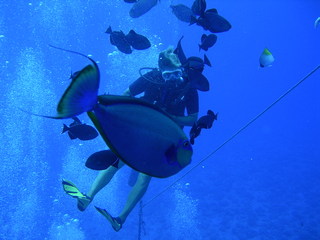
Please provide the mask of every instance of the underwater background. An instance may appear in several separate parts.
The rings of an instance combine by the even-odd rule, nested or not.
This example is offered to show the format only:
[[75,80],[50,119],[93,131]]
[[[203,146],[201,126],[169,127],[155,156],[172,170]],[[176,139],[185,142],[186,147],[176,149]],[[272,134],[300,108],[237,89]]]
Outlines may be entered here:
[[[127,182],[130,169],[126,167],[119,171],[110,184],[98,194],[85,212],[78,211],[75,200],[65,194],[61,185],[61,178],[71,180],[85,193],[98,173],[85,167],[84,163],[89,155],[106,148],[101,136],[91,141],[70,140],[66,134],[60,134],[63,123],[70,124],[71,120],[52,120],[29,115],[19,109],[46,115],[54,113],[58,101],[69,83],[70,72],[80,69],[89,63],[87,59],[51,48],[49,44],[91,55],[99,64],[101,75],[100,93],[121,94],[139,75],[139,67],[156,67],[159,52],[170,46],[175,46],[183,35],[182,46],[187,56],[198,56],[202,58],[204,53],[198,46],[202,34],[206,32],[202,28],[179,21],[172,13],[169,5],[181,3],[191,7],[193,0],[162,0],[149,12],[135,20],[128,15],[131,5],[121,0],[78,0],[8,1],[0,0],[0,104],[1,110],[0,127],[1,155],[0,176],[0,240],[37,239],[60,240],[106,239],[197,240],[320,240],[320,71],[316,72],[252,124],[174,185],[158,196],[160,192],[202,160],[295,84],[320,64],[320,27],[315,29],[314,22],[320,15],[320,0],[281,0],[265,1],[207,0],[207,8],[214,8],[232,24],[230,31],[217,34],[219,41],[206,53],[213,67],[206,66],[204,74],[210,81],[210,92],[200,92],[200,117],[209,109],[220,113],[211,130],[204,130],[196,140],[192,164],[178,174],[168,179],[153,179],[143,200],[147,204],[142,210],[143,222],[139,236],[139,205],[135,208],[120,232],[116,233],[104,217],[94,209],[94,205],[105,208],[113,215],[119,214],[130,189]],[[127,32],[132,29],[148,37],[152,45],[149,49],[126,54],[120,52],[111,44],[105,31],[110,25],[115,30]],[[266,46],[276,58],[273,67],[259,68],[259,56]],[[92,124],[85,113],[78,118],[87,123]]]

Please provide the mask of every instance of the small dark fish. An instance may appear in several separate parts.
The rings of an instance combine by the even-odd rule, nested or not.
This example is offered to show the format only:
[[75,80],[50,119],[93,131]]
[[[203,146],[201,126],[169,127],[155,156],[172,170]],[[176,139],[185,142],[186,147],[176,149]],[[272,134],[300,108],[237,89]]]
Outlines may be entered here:
[[131,47],[126,38],[125,34],[121,31],[112,31],[111,27],[109,25],[109,27],[106,31],[106,33],[110,34],[110,43],[118,48],[118,50],[126,54],[131,54],[132,52],[132,51]]
[[192,11],[195,15],[202,16],[204,13],[206,9],[206,1],[204,0],[195,0],[193,3],[192,8],[191,6]]
[[73,140],[74,139],[87,140],[91,140],[97,137],[98,135],[98,133],[95,128],[89,125],[81,123],[81,121],[77,118],[73,118],[74,120],[75,121],[68,126],[64,124],[63,123],[63,128],[62,133],[68,132],[69,137]]
[[218,114],[215,114],[213,111],[209,110],[208,109],[207,115],[203,116],[202,117],[198,119],[198,121],[194,123],[193,127],[191,129],[189,134],[190,138],[190,143],[193,144],[194,144],[194,139],[201,134],[201,129],[209,129],[211,128],[214,121],[214,120],[218,120],[217,119]]
[[118,159],[118,157],[110,150],[104,150],[95,153],[91,155],[90,156],[87,160],[85,164],[86,167],[95,170],[104,170],[115,163]]
[[210,35],[203,34],[201,38],[201,44],[199,44],[199,52],[202,49],[206,51],[215,44],[217,40],[217,36],[214,34],[208,34]]
[[198,18],[192,17],[190,23],[190,25],[196,23],[201,26],[206,30],[208,30],[213,33],[216,33],[225,32],[231,29],[231,25],[226,19],[219,15],[216,9],[210,9],[206,11],[205,12],[203,15]]
[[126,39],[127,41],[132,47],[133,48],[137,50],[143,50],[149,48],[151,45],[150,41],[144,36],[136,33],[134,30],[130,30],[130,32],[126,35]]
[[181,41],[183,39],[183,35],[178,42],[176,49],[175,48],[174,52],[178,57],[182,65],[187,61],[187,59],[184,52],[182,48]]
[[130,3],[134,3],[138,1],[136,0],[124,0],[124,2]]
[[176,17],[180,20],[184,22],[190,23],[191,19],[191,16],[193,16],[193,14],[192,10],[188,7],[182,4],[177,4],[179,5],[170,5],[170,6],[172,9],[172,11]]
[[143,15],[149,11],[157,4],[158,0],[140,0],[136,2],[135,2],[129,13],[129,15],[133,18],[137,18]]

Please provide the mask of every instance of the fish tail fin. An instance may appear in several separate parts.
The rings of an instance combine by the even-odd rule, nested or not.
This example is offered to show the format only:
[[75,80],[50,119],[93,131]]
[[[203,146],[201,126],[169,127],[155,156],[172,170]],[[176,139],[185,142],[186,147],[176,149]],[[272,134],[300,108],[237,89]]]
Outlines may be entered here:
[[110,34],[112,33],[112,29],[110,25],[106,31],[104,32]]
[[63,124],[63,129],[61,133],[62,134],[68,131],[69,129],[69,127],[65,124]]
[[74,78],[70,84],[60,100],[58,105],[57,110],[58,115],[53,118],[70,118],[91,110],[97,102],[98,91],[100,80],[100,76],[99,69],[95,61],[89,57],[81,53],[60,48],[56,47],[50,45],[51,47],[82,56],[88,58],[93,64],[88,65],[80,71]]
[[195,16],[191,16],[190,19],[190,21],[189,26],[194,24],[197,23],[197,18]]

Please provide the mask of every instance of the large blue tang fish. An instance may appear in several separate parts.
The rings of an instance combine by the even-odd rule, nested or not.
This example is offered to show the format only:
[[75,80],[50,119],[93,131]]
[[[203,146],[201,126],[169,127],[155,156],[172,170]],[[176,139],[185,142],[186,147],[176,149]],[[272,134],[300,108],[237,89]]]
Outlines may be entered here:
[[164,178],[169,177],[177,173],[191,162],[193,151],[190,142],[181,128],[173,121],[169,115],[154,105],[139,99],[126,96],[104,95],[98,96],[98,91],[100,79],[100,74],[99,69],[94,60],[80,53],[62,49],[88,58],[92,63],[84,68],[73,78],[71,83],[63,95],[57,107],[57,116],[45,116],[45,117],[57,119],[70,118],[86,112],[110,149],[124,162],[135,170],[155,177]]

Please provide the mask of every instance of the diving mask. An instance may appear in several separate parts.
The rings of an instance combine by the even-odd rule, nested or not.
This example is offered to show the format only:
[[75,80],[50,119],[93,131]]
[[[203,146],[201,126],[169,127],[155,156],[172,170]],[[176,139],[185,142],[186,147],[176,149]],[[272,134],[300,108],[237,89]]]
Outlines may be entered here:
[[177,69],[173,71],[164,71],[162,72],[162,76],[165,81],[172,80],[181,80],[183,74],[181,69]]

